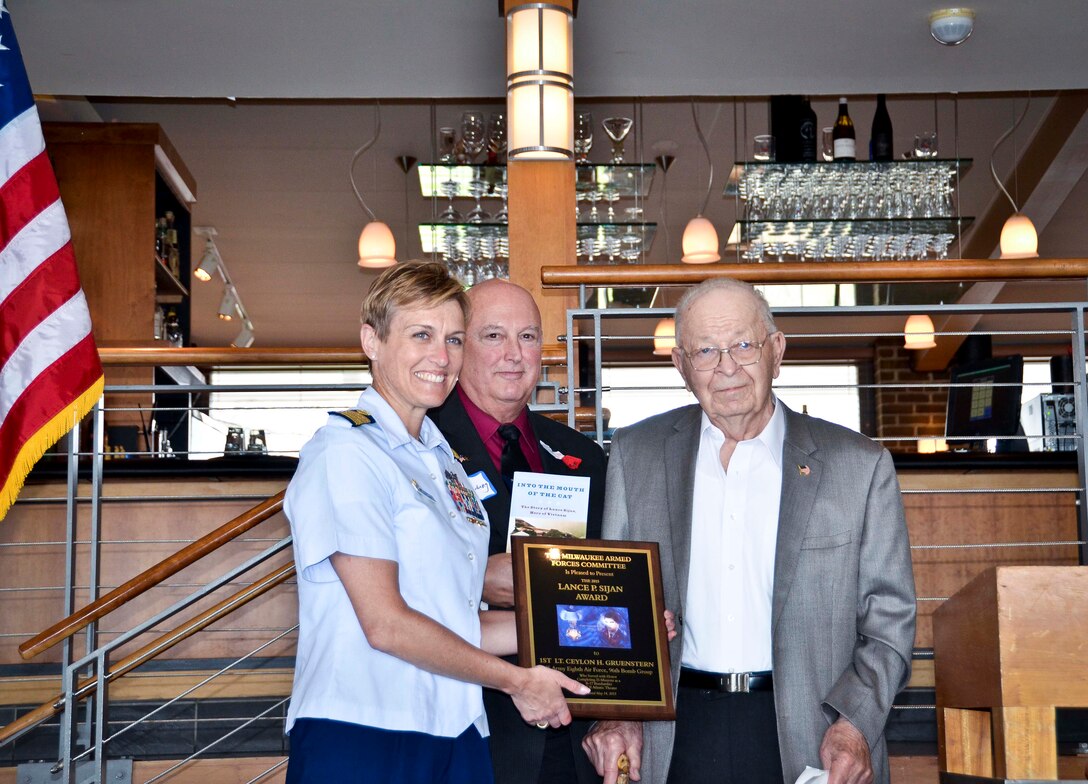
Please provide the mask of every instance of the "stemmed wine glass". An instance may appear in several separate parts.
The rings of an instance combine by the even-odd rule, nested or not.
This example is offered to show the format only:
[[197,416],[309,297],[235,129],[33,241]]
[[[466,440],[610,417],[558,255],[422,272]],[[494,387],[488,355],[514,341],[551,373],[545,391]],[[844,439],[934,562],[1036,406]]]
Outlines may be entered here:
[[591,112],[577,112],[575,117],[574,142],[575,160],[576,164],[589,163],[588,155],[593,143],[593,118]]
[[461,163],[471,164],[483,150],[486,142],[486,133],[482,112],[463,112],[461,119],[461,145],[463,153],[463,159]]
[[487,164],[492,165],[499,164],[505,156],[507,144],[507,132],[504,112],[494,112],[489,115],[487,134]]
[[614,166],[624,163],[624,140],[632,128],[633,120],[625,117],[611,117],[606,119],[601,123],[612,144],[612,157],[611,162]]
[[488,213],[482,208],[481,199],[488,185],[481,178],[475,177],[469,182],[469,188],[471,196],[475,199],[475,205],[466,216],[466,220],[470,223],[483,223],[488,217]]
[[458,223],[462,221],[462,216],[455,207],[453,201],[457,194],[459,189],[458,183],[453,180],[446,180],[439,184],[440,191],[448,200],[446,207],[438,216],[438,221],[444,223]]

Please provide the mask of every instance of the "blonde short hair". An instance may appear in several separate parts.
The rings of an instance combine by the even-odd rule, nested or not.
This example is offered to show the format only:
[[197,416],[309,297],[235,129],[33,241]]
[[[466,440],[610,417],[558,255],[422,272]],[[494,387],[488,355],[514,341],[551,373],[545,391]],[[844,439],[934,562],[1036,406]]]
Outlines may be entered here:
[[383,271],[374,282],[362,304],[361,313],[362,322],[371,326],[382,341],[388,337],[393,316],[398,309],[408,306],[419,308],[433,308],[451,300],[457,302],[467,322],[469,311],[469,301],[461,284],[450,276],[444,265],[433,261],[412,260],[398,264]]

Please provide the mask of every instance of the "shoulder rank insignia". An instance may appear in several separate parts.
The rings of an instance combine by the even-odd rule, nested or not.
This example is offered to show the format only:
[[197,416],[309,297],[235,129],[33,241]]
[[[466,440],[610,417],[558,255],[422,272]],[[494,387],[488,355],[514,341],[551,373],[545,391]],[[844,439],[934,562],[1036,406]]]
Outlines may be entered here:
[[376,421],[373,415],[365,410],[357,409],[351,409],[342,411],[330,411],[329,414],[339,416],[351,422],[353,426],[357,427],[363,425],[372,424]]

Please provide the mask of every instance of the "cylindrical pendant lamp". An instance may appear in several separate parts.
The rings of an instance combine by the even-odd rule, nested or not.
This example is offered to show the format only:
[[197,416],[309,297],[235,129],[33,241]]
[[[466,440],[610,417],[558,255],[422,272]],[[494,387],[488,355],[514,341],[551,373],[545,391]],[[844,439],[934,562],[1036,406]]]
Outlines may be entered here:
[[573,16],[569,9],[549,3],[529,3],[512,8],[507,14],[507,82],[508,160],[571,160],[573,156],[573,69],[572,38]]

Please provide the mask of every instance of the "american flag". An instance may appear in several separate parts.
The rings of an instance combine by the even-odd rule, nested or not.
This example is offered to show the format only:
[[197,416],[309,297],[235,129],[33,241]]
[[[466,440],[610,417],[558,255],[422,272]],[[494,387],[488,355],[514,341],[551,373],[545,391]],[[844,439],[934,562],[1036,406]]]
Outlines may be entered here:
[[103,373],[92,334],[88,306],[80,285],[67,220],[52,167],[46,153],[41,126],[5,0],[0,0],[0,520],[7,514],[36,460],[90,410],[103,393]]

